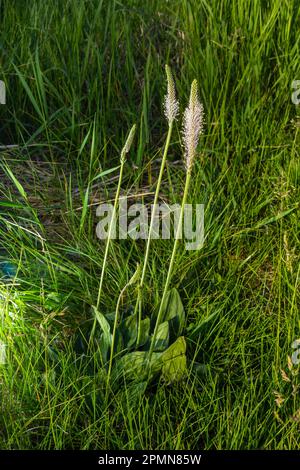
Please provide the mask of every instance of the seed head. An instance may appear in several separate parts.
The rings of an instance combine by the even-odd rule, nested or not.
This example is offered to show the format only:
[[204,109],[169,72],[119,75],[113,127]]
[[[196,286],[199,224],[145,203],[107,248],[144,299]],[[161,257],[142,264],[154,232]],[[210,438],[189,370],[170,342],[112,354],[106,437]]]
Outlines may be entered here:
[[129,133],[124,146],[121,152],[121,155],[120,160],[122,164],[125,161],[126,155],[130,150],[132,144],[136,129],[136,124],[134,124],[131,129]]
[[128,283],[128,286],[133,284],[137,282],[139,280],[141,272],[141,266],[138,262],[137,265],[136,270],[133,275],[130,279]]
[[168,121],[169,125],[175,120],[178,113],[179,108],[179,104],[176,98],[175,86],[172,74],[170,67],[167,64],[165,67],[167,78],[167,94],[165,95],[164,104],[164,110],[165,116]]
[[183,140],[185,152],[184,156],[186,169],[190,171],[193,165],[194,160],[197,146],[199,141],[199,137],[203,131],[204,119],[204,113],[203,106],[199,100],[198,95],[198,88],[197,79],[192,82],[190,95],[189,104],[184,113],[183,122]]

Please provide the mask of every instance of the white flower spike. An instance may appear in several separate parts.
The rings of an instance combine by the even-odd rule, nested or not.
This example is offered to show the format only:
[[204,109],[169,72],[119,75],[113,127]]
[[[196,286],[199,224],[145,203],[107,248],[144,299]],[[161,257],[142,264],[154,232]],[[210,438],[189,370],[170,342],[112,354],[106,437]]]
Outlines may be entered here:
[[179,110],[179,104],[176,98],[175,86],[172,74],[170,67],[167,64],[165,67],[167,78],[167,93],[165,97],[164,104],[164,110],[165,116],[168,121],[169,125],[170,126],[176,118]]
[[203,131],[204,121],[204,113],[203,106],[199,100],[198,95],[198,86],[196,78],[192,83],[190,95],[189,104],[184,113],[183,122],[183,140],[185,151],[184,155],[186,170],[190,172],[192,168],[199,139]]

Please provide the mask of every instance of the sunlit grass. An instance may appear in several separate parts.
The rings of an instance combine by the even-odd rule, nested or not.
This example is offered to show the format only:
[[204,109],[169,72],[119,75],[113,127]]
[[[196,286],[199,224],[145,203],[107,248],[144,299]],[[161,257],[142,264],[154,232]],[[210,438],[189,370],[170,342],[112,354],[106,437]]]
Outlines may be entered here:
[[[58,448],[113,449],[298,449],[299,423],[289,419],[300,407],[297,395],[287,410],[276,406],[274,391],[282,392],[281,368],[286,369],[292,342],[299,337],[299,162],[298,109],[291,101],[291,84],[299,72],[298,2],[293,2],[221,1],[83,1],[73,2],[5,2],[2,6],[0,79],[6,82],[7,104],[1,107],[0,145],[18,145],[1,151],[0,210],[0,261],[12,263],[17,277],[1,276],[0,303],[0,344],[6,344],[6,364],[0,364],[0,446],[4,449]],[[205,204],[205,244],[201,251],[185,252],[181,245],[174,262],[172,285],[179,289],[187,317],[184,333],[187,342],[188,374],[185,380],[168,386],[161,379],[136,398],[126,382],[105,401],[102,377],[97,372],[97,352],[88,363],[75,352],[75,334],[92,320],[91,306],[96,304],[105,246],[95,237],[97,203],[114,199],[118,176],[119,154],[133,122],[138,124],[136,141],[124,169],[121,194],[152,204],[167,130],[161,103],[166,90],[164,64],[171,64],[179,97],[186,104],[192,79],[196,78],[207,118],[200,155],[195,164],[190,189],[189,202]],[[113,313],[121,291],[144,258],[145,241],[122,240],[111,245],[101,295],[101,311]],[[150,316],[158,311],[173,244],[159,239],[152,242],[142,306]],[[160,197],[170,203],[181,202],[185,173],[182,158],[180,128],[174,125]],[[129,306],[136,304],[135,292],[128,291],[124,302]]]

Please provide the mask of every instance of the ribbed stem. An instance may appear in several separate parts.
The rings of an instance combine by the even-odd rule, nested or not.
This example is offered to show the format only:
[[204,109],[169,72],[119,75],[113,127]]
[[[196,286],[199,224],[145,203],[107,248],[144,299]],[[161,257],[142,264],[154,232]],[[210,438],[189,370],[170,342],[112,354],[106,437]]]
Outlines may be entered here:
[[103,262],[100,280],[99,284],[97,302],[96,306],[97,310],[99,308],[101,296],[104,277],[105,270],[111,239],[111,235],[113,227],[115,220],[116,212],[118,204],[123,174],[123,170],[125,161],[122,161],[121,163],[119,176],[118,185],[115,197],[112,217],[110,223],[109,227],[108,236],[106,242],[105,252]]
[[166,299],[167,294],[171,279],[178,243],[180,233],[183,219],[184,209],[188,193],[190,183],[191,175],[191,171],[187,171],[184,192],[181,206],[179,219],[172,253],[171,257],[167,276],[162,297],[159,310],[157,317],[153,334],[150,346],[148,358],[148,363],[150,363],[152,355],[157,334],[158,328],[160,324],[163,310],[163,306]]
[[171,138],[173,126],[173,121],[171,121],[169,125],[163,156],[156,188],[153,204],[153,209],[151,213],[151,217],[146,248],[144,260],[143,264],[143,268],[140,281],[138,288],[138,295],[135,307],[134,314],[135,316],[139,313],[138,318],[138,323],[137,344],[139,343],[141,331],[141,325],[142,301],[142,297],[141,295],[146,273],[149,255],[150,250],[151,236],[154,224],[156,207],[158,199],[164,170]]
[[[111,239],[112,230],[114,225],[119,198],[122,180],[123,175],[123,171],[125,160],[121,160],[121,163],[119,176],[117,189],[114,202],[113,212],[109,226],[108,235],[106,241],[105,251],[104,256],[101,274],[99,283],[98,292],[96,307],[97,311],[99,309],[101,297],[105,271],[108,255]],[[93,338],[97,322],[97,320],[95,317],[91,333],[89,343]]]

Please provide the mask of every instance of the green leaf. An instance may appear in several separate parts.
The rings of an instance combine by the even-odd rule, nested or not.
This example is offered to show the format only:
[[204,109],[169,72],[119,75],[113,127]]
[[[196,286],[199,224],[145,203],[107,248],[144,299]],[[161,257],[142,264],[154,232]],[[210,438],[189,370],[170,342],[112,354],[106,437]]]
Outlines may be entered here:
[[181,334],[185,321],[185,315],[183,305],[179,294],[176,288],[173,288],[168,292],[162,308],[162,317],[163,321],[170,321],[170,329],[173,335],[176,337]]
[[150,324],[150,319],[151,318],[147,317],[145,319],[141,321],[140,330],[140,337],[139,342],[137,346],[138,348],[145,345],[147,342],[149,338]]
[[98,345],[101,356],[102,361],[100,361],[102,365],[106,364],[108,361],[108,355],[110,347],[110,345],[108,344],[106,336],[102,333],[98,342]]
[[120,164],[119,166],[114,167],[107,170],[102,171],[102,172],[92,179],[92,183],[93,182],[98,179],[101,178],[102,178],[107,175],[119,169],[120,168]]
[[157,333],[155,340],[154,349],[154,351],[163,351],[168,347],[169,341],[169,323],[170,322],[166,321],[159,325]]
[[161,353],[153,353],[151,358],[150,371],[147,362],[148,352],[144,351],[135,351],[130,353],[126,354],[116,361],[113,369],[112,378],[112,382],[122,377],[129,380],[135,380],[139,382],[144,380],[148,378],[148,373],[150,378],[156,373],[160,371],[162,364],[160,360]]
[[138,262],[137,265],[136,269],[134,273],[131,277],[127,284],[127,286],[130,286],[136,283],[137,283],[140,278],[141,274],[141,266]]
[[108,352],[110,348],[112,340],[112,336],[110,330],[110,326],[108,322],[102,313],[97,310],[93,305],[93,312],[101,328],[102,332],[102,334],[100,340],[99,345],[102,355],[104,363],[108,360],[107,359]]
[[15,65],[13,65],[16,72],[28,96],[34,108],[43,123],[45,120],[45,118],[41,108],[40,107],[32,92],[30,87],[22,74]]
[[114,355],[115,355],[121,352],[125,349],[123,337],[120,331],[117,328],[116,333],[116,335],[114,345]]
[[4,164],[3,167],[10,178],[16,187],[21,196],[26,200],[27,200],[27,195],[22,185],[19,181],[15,176],[11,170],[8,166]]
[[162,363],[162,374],[166,382],[170,383],[181,380],[185,375],[187,370],[186,365],[186,344],[185,340],[183,336],[181,336],[163,353],[161,357]]
[[116,360],[114,368],[114,374],[112,375],[119,377],[123,377],[134,380],[140,377],[141,379],[145,377],[145,370],[146,352],[136,351],[124,355],[120,359]]
[[131,315],[122,321],[119,327],[119,329],[122,333],[124,344],[124,348],[128,348],[128,349],[134,346],[136,342],[137,336],[137,324],[136,317],[135,315]]

